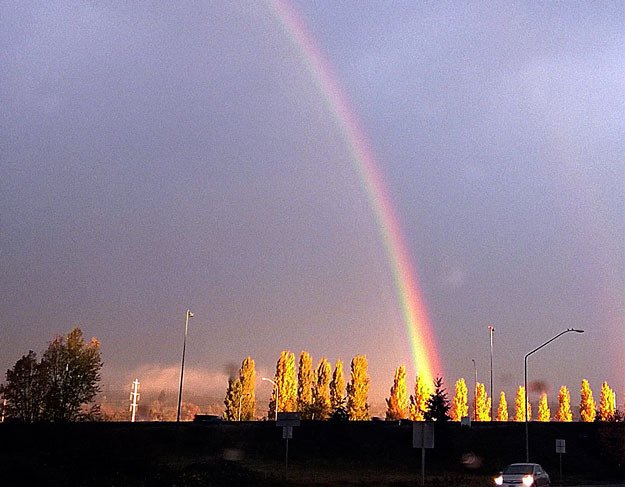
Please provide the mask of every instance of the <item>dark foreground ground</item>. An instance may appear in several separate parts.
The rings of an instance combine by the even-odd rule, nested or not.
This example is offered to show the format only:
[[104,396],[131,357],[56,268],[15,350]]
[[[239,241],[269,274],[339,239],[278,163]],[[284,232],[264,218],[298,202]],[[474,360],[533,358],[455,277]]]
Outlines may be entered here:
[[[338,423],[309,421],[294,429],[293,439],[289,441],[289,471],[285,481],[285,442],[282,438],[282,430],[272,422],[212,423],[133,423],[19,424],[0,424],[0,471],[3,479],[21,479],[18,483],[5,485],[64,486],[129,486],[302,485],[419,485],[421,478],[421,452],[412,448],[412,424],[408,422],[354,422]],[[426,486],[491,486],[493,475],[506,464],[525,459],[524,425],[517,423],[474,423],[470,429],[457,424],[437,425],[434,449],[426,452]],[[625,457],[625,423],[542,423],[530,423],[530,459],[542,464],[551,475],[554,486],[559,484],[559,457],[555,452],[555,438],[565,439],[567,452],[562,458],[565,485],[622,482],[624,478],[623,461]]]

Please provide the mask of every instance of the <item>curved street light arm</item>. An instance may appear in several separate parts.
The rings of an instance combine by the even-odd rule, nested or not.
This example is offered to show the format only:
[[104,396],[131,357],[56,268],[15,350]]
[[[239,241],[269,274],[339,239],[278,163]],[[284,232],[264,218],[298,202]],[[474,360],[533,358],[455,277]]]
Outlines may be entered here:
[[569,332],[584,333],[584,330],[568,328],[555,336],[538,347],[534,349],[525,355],[524,360],[524,397],[525,405],[524,403],[525,411],[525,432],[526,454],[526,462],[529,462],[529,453],[528,416],[528,401],[527,378],[527,360],[529,356],[541,349],[558,338],[564,334]]

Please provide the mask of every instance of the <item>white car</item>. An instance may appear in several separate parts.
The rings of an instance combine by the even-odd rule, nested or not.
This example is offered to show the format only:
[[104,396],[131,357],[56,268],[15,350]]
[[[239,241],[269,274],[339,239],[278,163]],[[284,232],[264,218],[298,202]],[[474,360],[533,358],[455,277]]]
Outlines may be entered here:
[[496,486],[509,487],[551,487],[550,477],[539,464],[533,463],[515,463],[507,466],[500,475],[495,478],[494,482]]

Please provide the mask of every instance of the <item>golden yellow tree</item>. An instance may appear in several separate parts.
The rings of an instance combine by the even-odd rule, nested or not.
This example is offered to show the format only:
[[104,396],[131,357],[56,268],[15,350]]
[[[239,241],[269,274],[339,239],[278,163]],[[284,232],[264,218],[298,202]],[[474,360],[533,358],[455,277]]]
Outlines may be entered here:
[[340,407],[344,407],[345,381],[344,379],[343,364],[341,360],[337,360],[330,384],[330,393],[331,407],[332,411],[336,411]]
[[450,417],[452,421],[461,421],[462,417],[468,416],[468,389],[464,378],[458,379],[455,384],[455,393],[450,412]]
[[423,379],[420,375],[417,375],[415,383],[414,394],[410,396],[410,419],[413,421],[424,421],[425,417],[425,413],[427,410],[427,402],[430,396],[430,392],[428,387]]
[[474,421],[490,421],[491,419],[490,413],[491,407],[491,400],[488,396],[484,384],[478,382],[476,384],[475,395],[473,403],[473,409],[474,413],[473,418]]
[[313,403],[310,409],[309,419],[325,419],[331,414],[330,385],[332,368],[328,360],[324,357],[322,357],[316,369],[316,378],[314,382],[313,397]]
[[240,414],[241,420],[251,420],[255,419],[256,413],[256,407],[255,390],[256,380],[255,361],[248,355],[243,361],[239,371],[239,378],[241,385],[241,395]]
[[368,393],[370,380],[368,374],[368,363],[365,355],[358,355],[353,358],[351,364],[351,372],[350,381],[347,387],[347,413],[350,420],[369,420],[369,414]]
[[570,402],[570,392],[567,387],[563,385],[560,389],[558,395],[558,400],[559,406],[555,416],[555,420],[561,422],[572,422],[572,414]]
[[590,387],[589,382],[583,378],[580,393],[580,417],[583,422],[593,422],[596,417],[596,405],[594,400],[592,391]]
[[245,420],[253,420],[255,416],[255,380],[256,376],[254,360],[249,356],[243,360],[237,376],[229,378],[228,385],[224,402],[225,405],[224,418],[230,421]]
[[408,412],[408,400],[406,384],[406,370],[405,365],[400,365],[395,372],[393,385],[390,390],[389,398],[386,399],[387,406],[386,417],[387,420],[395,420],[407,418]]
[[599,417],[600,421],[611,421],[614,419],[616,410],[615,403],[615,394],[606,381],[602,384],[601,393],[599,407]]
[[[520,422],[524,422],[526,418],[525,417],[526,411],[524,402],[525,390],[524,386],[519,386],[516,394],[515,401],[515,412],[514,421]],[[531,420],[531,405],[528,398],[527,405],[527,417],[528,421]]]
[[549,422],[551,418],[551,413],[548,406],[547,395],[544,391],[540,397],[539,401],[538,410],[537,420],[540,422]]
[[[223,416],[226,421],[236,421],[238,418],[238,405],[241,398],[241,385],[239,377],[230,377],[228,380],[228,385],[224,402],[225,408]],[[155,411],[156,407],[154,407]]]
[[496,421],[508,421],[509,416],[508,415],[508,408],[506,399],[505,392],[501,391],[500,394],[500,398],[498,407]]
[[[278,412],[288,412],[297,411],[297,380],[295,362],[295,357],[293,353],[289,351],[282,351],[279,359],[276,365],[276,372],[274,380],[278,387]],[[273,419],[276,409],[276,388],[274,387],[270,401],[268,417]]]
[[313,394],[313,389],[315,385],[315,381],[311,355],[306,351],[302,351],[299,359],[298,380],[297,399],[298,407],[303,419],[311,419],[312,414]]

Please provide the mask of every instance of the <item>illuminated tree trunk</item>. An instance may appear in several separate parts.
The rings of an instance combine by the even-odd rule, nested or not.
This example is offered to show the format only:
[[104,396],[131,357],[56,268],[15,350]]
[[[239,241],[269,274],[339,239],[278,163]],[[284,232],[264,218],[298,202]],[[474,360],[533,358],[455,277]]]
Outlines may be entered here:
[[311,419],[312,415],[313,395],[313,389],[315,385],[315,379],[314,375],[311,355],[307,351],[302,351],[299,359],[298,382],[298,407],[303,419]]
[[548,408],[547,394],[543,392],[540,397],[538,409],[537,421],[542,422],[549,422],[551,418],[551,413],[549,407]]
[[332,411],[336,411],[339,408],[344,407],[345,384],[343,368],[343,364],[341,360],[337,360],[330,385],[330,393],[331,407]]
[[386,420],[392,420],[405,419],[408,415],[408,400],[406,384],[406,370],[405,365],[402,365],[395,370],[394,383],[390,390],[390,396],[386,399],[387,405]]
[[558,395],[558,399],[559,407],[557,413],[556,411],[555,420],[561,422],[572,422],[572,414],[570,402],[570,392],[566,386],[561,386]]
[[490,421],[491,419],[490,413],[491,407],[491,400],[492,399],[488,398],[484,384],[480,383],[477,383],[476,386],[474,404],[474,413],[473,420],[478,421]]
[[583,378],[580,393],[581,398],[580,401],[580,417],[583,422],[593,422],[596,417],[596,405],[593,396],[593,394],[588,381]]
[[424,421],[427,410],[427,402],[430,395],[429,389],[420,375],[417,375],[415,383],[414,394],[410,396],[410,419],[414,421]]
[[450,412],[450,417],[452,421],[461,421],[462,417],[468,416],[468,389],[464,378],[458,379],[455,384],[455,394],[452,402],[452,406]]
[[369,404],[367,403],[370,380],[367,373],[368,367],[366,356],[362,355],[358,355],[352,359],[351,366],[351,375],[350,382],[347,386],[347,412],[350,420],[369,420]]
[[508,413],[508,408],[506,399],[505,392],[501,391],[500,394],[500,398],[497,413],[497,421],[508,421],[509,418]]
[[615,417],[616,408],[615,407],[615,395],[613,390],[609,386],[607,382],[602,383],[601,393],[599,407],[599,417],[600,421],[613,421]]
[[[515,414],[514,421],[521,422],[525,422],[525,407],[524,403],[525,389],[523,386],[519,386],[516,394],[515,401]],[[531,420],[531,405],[528,398],[527,405],[527,417],[528,421]]]

